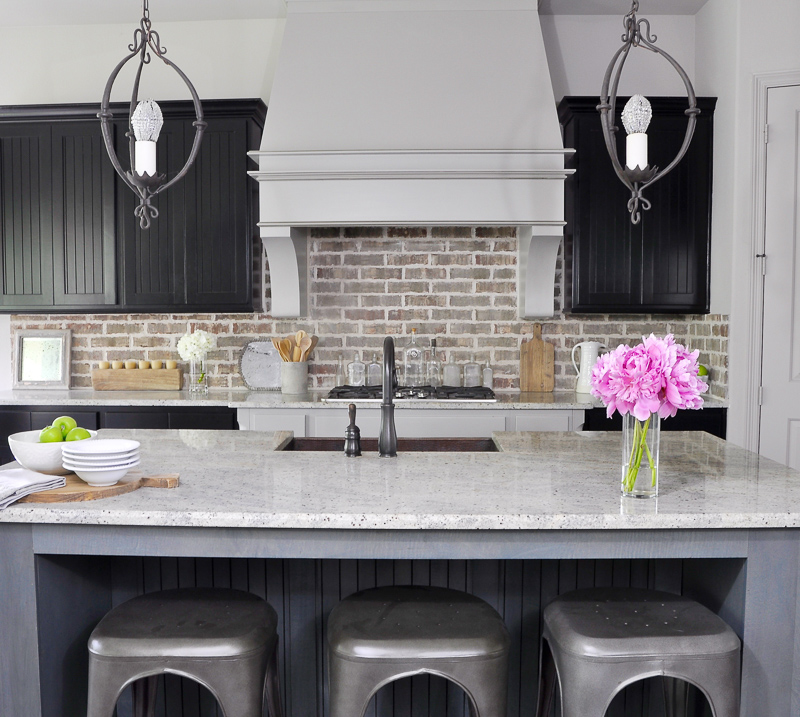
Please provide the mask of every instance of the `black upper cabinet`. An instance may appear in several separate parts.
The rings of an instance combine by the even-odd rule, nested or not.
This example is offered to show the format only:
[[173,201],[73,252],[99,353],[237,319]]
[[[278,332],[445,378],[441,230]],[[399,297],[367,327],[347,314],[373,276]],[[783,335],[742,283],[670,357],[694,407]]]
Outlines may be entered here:
[[[105,151],[95,105],[13,107],[0,109],[0,270],[3,280],[0,311],[50,311],[100,310],[105,311],[252,311],[253,241],[257,237],[258,185],[247,178],[247,152],[258,147],[267,109],[260,100],[203,101],[203,110],[208,126],[195,163],[184,178],[152,200],[160,215],[143,231],[134,215],[137,197],[115,173]],[[161,102],[165,122],[158,143],[157,169],[172,178],[185,165],[194,137],[194,111],[191,102]],[[123,167],[128,168],[127,105],[112,105],[114,142]]]
[[[669,174],[645,190],[644,196],[653,203],[650,210],[641,212],[641,223],[632,225],[626,208],[630,193],[616,176],[604,144],[596,97],[565,97],[559,105],[559,117],[563,127],[565,147],[575,147],[576,153],[566,164],[577,171],[566,182],[565,197],[567,281],[572,313],[708,313],[709,298],[709,263],[713,146],[713,116],[716,98],[697,98],[701,111],[690,147],[685,157]],[[678,153],[686,131],[686,98],[650,98],[654,115],[648,131],[650,164],[665,168]],[[618,116],[617,142],[621,161],[625,158],[625,132]],[[617,107],[621,110],[628,98],[619,98]]]
[[2,294],[4,303],[28,309],[53,306],[54,298],[53,263],[52,244],[53,240],[52,201],[51,129],[47,125],[21,123],[5,123],[0,125],[0,267],[2,273]]

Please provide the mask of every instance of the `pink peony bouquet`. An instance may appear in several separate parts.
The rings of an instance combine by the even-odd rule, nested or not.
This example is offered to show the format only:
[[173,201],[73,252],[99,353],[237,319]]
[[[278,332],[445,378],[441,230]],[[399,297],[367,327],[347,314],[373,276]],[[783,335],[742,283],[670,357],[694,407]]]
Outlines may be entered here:
[[669,334],[664,339],[651,335],[640,344],[632,348],[627,345],[621,345],[614,350],[599,357],[593,369],[591,377],[591,393],[605,403],[609,418],[617,410],[623,415],[630,413],[641,421],[645,421],[655,412],[662,418],[673,417],[679,409],[700,409],[704,405],[700,394],[707,390],[707,385],[698,378],[698,351],[689,352],[683,345],[675,343],[673,335]]
[[[707,385],[698,378],[698,351],[690,352],[682,345],[676,344],[671,334],[662,339],[651,335],[634,348],[623,345],[597,359],[591,375],[591,393],[605,403],[610,418],[616,410],[625,416],[623,430],[623,459],[622,490],[624,495],[634,495],[638,497],[652,497],[657,495],[658,449],[658,418],[651,424],[651,418],[655,414],[662,418],[672,417],[681,409],[701,409],[703,404],[701,394],[707,390]],[[645,456],[650,467],[650,485],[636,484],[640,468]]]

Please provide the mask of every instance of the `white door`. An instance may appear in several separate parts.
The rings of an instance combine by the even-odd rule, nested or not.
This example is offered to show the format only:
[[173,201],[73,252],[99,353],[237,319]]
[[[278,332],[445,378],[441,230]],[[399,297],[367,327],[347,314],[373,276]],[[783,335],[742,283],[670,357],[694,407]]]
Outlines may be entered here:
[[763,392],[760,428],[760,454],[800,470],[800,216],[800,86],[769,88],[767,106],[768,126],[765,241],[766,269],[764,296],[762,373]]

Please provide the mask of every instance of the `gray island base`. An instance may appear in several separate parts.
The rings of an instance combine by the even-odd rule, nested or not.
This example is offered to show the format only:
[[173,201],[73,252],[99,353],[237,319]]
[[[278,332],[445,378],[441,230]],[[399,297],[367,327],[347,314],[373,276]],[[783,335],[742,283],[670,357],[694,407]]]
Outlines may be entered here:
[[[250,590],[268,598],[280,615],[282,688],[289,717],[324,717],[326,710],[324,630],[328,613],[341,598],[361,588],[397,583],[445,585],[474,592],[501,611],[513,637],[508,717],[526,717],[535,711],[540,609],[557,594],[580,586],[611,585],[650,587],[690,595],[721,615],[743,639],[742,715],[748,717],[796,717],[800,712],[800,606],[798,584],[800,553],[800,474],[706,434],[668,433],[662,436],[661,497],[626,503],[619,495],[619,434],[583,433],[495,434],[499,454],[402,454],[396,459],[276,451],[291,434],[196,431],[104,431],[101,435],[134,437],[142,442],[142,469],[180,472],[182,485],[173,491],[145,489],[111,499],[77,504],[15,505],[0,514],[0,715],[69,717],[85,715],[86,639],[93,626],[112,606],[143,591],[187,585],[224,585]],[[465,713],[458,689],[420,675],[380,691],[367,717],[459,716]],[[173,679],[162,697],[169,716],[197,714],[207,697]],[[629,689],[617,714],[660,715],[656,689]]]

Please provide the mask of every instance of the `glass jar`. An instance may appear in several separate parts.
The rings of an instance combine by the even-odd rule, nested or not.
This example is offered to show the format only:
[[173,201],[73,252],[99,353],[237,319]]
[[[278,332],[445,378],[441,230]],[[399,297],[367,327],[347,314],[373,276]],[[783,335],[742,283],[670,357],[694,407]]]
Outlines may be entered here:
[[204,356],[196,360],[191,360],[189,368],[188,389],[190,393],[201,394],[206,394],[208,391],[208,380],[206,362],[206,357]]
[[657,413],[651,414],[644,422],[629,413],[623,416],[622,441],[622,474],[621,487],[623,496],[641,498],[658,497],[658,468],[660,444],[660,419]]

